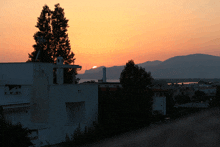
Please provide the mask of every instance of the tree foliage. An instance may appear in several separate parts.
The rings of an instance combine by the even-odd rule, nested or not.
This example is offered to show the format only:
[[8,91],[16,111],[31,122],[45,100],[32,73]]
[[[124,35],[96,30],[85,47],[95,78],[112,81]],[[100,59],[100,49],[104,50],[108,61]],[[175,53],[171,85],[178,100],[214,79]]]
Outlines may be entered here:
[[209,84],[209,83],[201,80],[197,83],[200,84]]
[[33,144],[28,136],[31,132],[28,128],[23,128],[21,124],[19,123],[15,125],[11,125],[13,124],[7,121],[6,121],[3,113],[3,109],[4,108],[0,107],[0,128],[1,126],[0,133],[0,146],[3,147],[16,147],[14,146],[21,147],[28,147],[32,145],[34,145]]
[[148,74],[141,66],[140,68],[136,65],[135,65],[133,60],[129,60],[122,72],[120,76],[120,83],[122,86],[122,91],[124,99],[125,108],[123,108],[129,112],[129,113],[136,112],[143,112],[146,114],[150,114],[150,112],[152,109],[152,99],[153,93],[151,89],[149,89],[149,87],[152,83],[153,79],[150,72]]
[[[64,60],[64,64],[73,64],[75,60],[75,58],[72,58],[76,55],[72,52],[70,52],[71,48],[70,46],[70,42],[68,38],[67,30],[68,24],[67,24],[69,20],[68,21],[65,17],[64,9],[60,7],[59,3],[55,5],[55,11],[53,11],[52,20],[53,31],[54,43],[54,58],[59,57],[57,56],[62,56]],[[76,76],[77,74],[77,73],[76,69],[71,69],[65,68],[64,70],[64,74],[66,78],[64,78],[64,83],[72,83],[73,81],[72,76],[74,72]]]
[[175,103],[173,99],[173,92],[170,91],[165,93],[166,99],[166,106],[167,112],[170,111],[172,111],[174,107]]
[[150,124],[152,108],[152,102],[153,104],[152,98],[153,94],[152,90],[147,86],[151,85],[152,78],[150,73],[145,72],[145,70],[134,65],[134,63],[132,60],[127,63],[125,68],[121,74],[120,80],[122,87],[117,86],[117,91],[110,91],[108,86],[105,91],[101,91],[101,87],[99,85],[99,98],[98,111],[99,115],[98,119],[100,127],[103,132],[105,136],[110,136],[117,135],[123,133],[127,131],[139,129],[142,127]]
[[[33,45],[34,51],[30,54],[28,54],[30,59],[29,58],[27,62],[39,62],[54,63],[54,61],[52,53],[52,43],[53,41],[52,36],[53,38],[52,31],[51,24],[50,24],[52,12],[47,5],[45,5],[41,13],[40,17],[38,17],[38,21],[36,27],[40,30],[33,35],[35,36],[33,36],[36,43],[36,44]],[[38,39],[38,37],[42,37],[47,41],[41,44]],[[40,49],[40,53],[37,60],[35,61],[37,54]]]
[[183,104],[191,102],[190,97],[187,95],[182,94],[175,96],[175,101],[179,104]]
[[197,90],[196,92],[195,90],[195,95],[198,97],[207,95],[205,93],[205,92]]
[[89,81],[82,82],[85,83],[97,83],[93,80]]
[[147,73],[144,68],[140,67],[140,68],[136,65],[135,65],[133,60],[130,60],[126,65],[123,70],[120,76],[120,82],[123,88],[127,93],[134,92],[142,93],[146,90],[147,86],[151,85],[153,80],[152,76],[151,78],[151,72]]
[[164,80],[153,80],[152,84],[156,86],[161,86],[159,87],[166,86],[167,86],[167,82]]
[[[69,65],[74,64],[75,60],[74,56],[76,55],[71,51],[70,41],[67,33],[68,21],[65,17],[64,9],[60,7],[59,3],[55,5],[55,10],[51,11],[47,5],[44,6],[40,16],[38,19],[38,22],[36,26],[39,30],[38,32],[34,34],[34,38],[36,42],[36,44],[32,46],[34,47],[34,51],[30,54],[29,53],[29,58],[27,62],[35,62],[35,59],[39,50],[40,50],[40,53],[37,62],[41,62],[52,63],[56,64],[56,61],[57,57],[62,56],[64,61],[64,64],[68,64]],[[74,69],[65,68],[64,71],[64,83],[72,83],[73,81],[73,74],[77,75],[77,71],[78,70]],[[46,41],[46,42],[42,44],[39,44],[39,42],[37,38],[42,36]],[[54,81],[56,81],[56,70],[54,70]],[[75,81],[76,84],[79,81]]]
[[220,107],[220,86],[217,86],[216,93],[215,97],[213,97],[210,103],[210,106],[213,107]]
[[205,92],[197,90],[196,92],[195,90],[195,96],[194,94],[193,98],[195,101],[201,101],[199,102],[204,101],[206,101],[207,100]]

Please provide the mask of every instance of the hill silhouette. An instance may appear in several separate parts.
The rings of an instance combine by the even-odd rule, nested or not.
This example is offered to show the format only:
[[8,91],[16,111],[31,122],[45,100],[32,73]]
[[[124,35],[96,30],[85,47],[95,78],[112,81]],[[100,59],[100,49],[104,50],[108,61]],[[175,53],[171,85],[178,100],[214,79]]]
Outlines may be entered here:
[[[143,63],[137,64],[137,65],[142,67],[146,69],[144,70],[148,72],[150,71],[154,79],[155,78],[220,78],[220,57],[211,55],[203,54],[189,54],[191,55],[181,56],[176,56],[168,59],[164,61],[163,62],[158,60],[152,61],[148,61]],[[125,65],[121,66],[106,67],[106,75],[107,79],[118,79],[120,78],[120,74],[124,68]],[[96,72],[86,71],[85,74],[81,74],[77,75],[78,78],[85,79],[102,79],[103,74],[102,71],[103,66],[96,70]]]

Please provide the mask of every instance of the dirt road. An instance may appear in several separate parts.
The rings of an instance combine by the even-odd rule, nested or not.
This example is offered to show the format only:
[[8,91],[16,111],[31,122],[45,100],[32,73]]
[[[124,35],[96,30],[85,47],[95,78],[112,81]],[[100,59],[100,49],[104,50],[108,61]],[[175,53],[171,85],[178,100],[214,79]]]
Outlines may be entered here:
[[140,130],[135,132],[124,134],[119,137],[115,138],[107,139],[97,144],[89,145],[83,147],[220,147],[220,110],[215,108],[216,109],[207,110],[192,115],[172,122],[167,124],[153,125],[151,127]]

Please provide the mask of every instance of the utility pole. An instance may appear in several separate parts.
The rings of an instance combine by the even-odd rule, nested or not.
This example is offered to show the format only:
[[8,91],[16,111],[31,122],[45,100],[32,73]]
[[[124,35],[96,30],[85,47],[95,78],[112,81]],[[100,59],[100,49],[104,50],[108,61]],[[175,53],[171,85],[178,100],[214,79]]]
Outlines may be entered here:
[[35,60],[36,61],[40,53],[40,50],[42,46],[40,45],[45,42],[46,42],[45,38],[44,40],[43,37],[37,37],[38,41],[39,41],[40,47],[38,51],[38,53]]

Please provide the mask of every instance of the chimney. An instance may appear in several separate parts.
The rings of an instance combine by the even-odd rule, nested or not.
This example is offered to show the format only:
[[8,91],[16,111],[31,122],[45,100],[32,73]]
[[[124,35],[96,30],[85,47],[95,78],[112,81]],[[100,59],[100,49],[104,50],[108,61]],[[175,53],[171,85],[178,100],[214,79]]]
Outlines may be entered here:
[[103,82],[106,82],[106,67],[104,67],[103,70]]
[[[58,68],[57,71],[57,83],[59,84],[63,84],[64,82],[64,78],[63,80],[64,77],[63,68]],[[56,60],[57,65],[63,65],[63,57],[59,57],[61,56],[57,57],[57,62]]]

